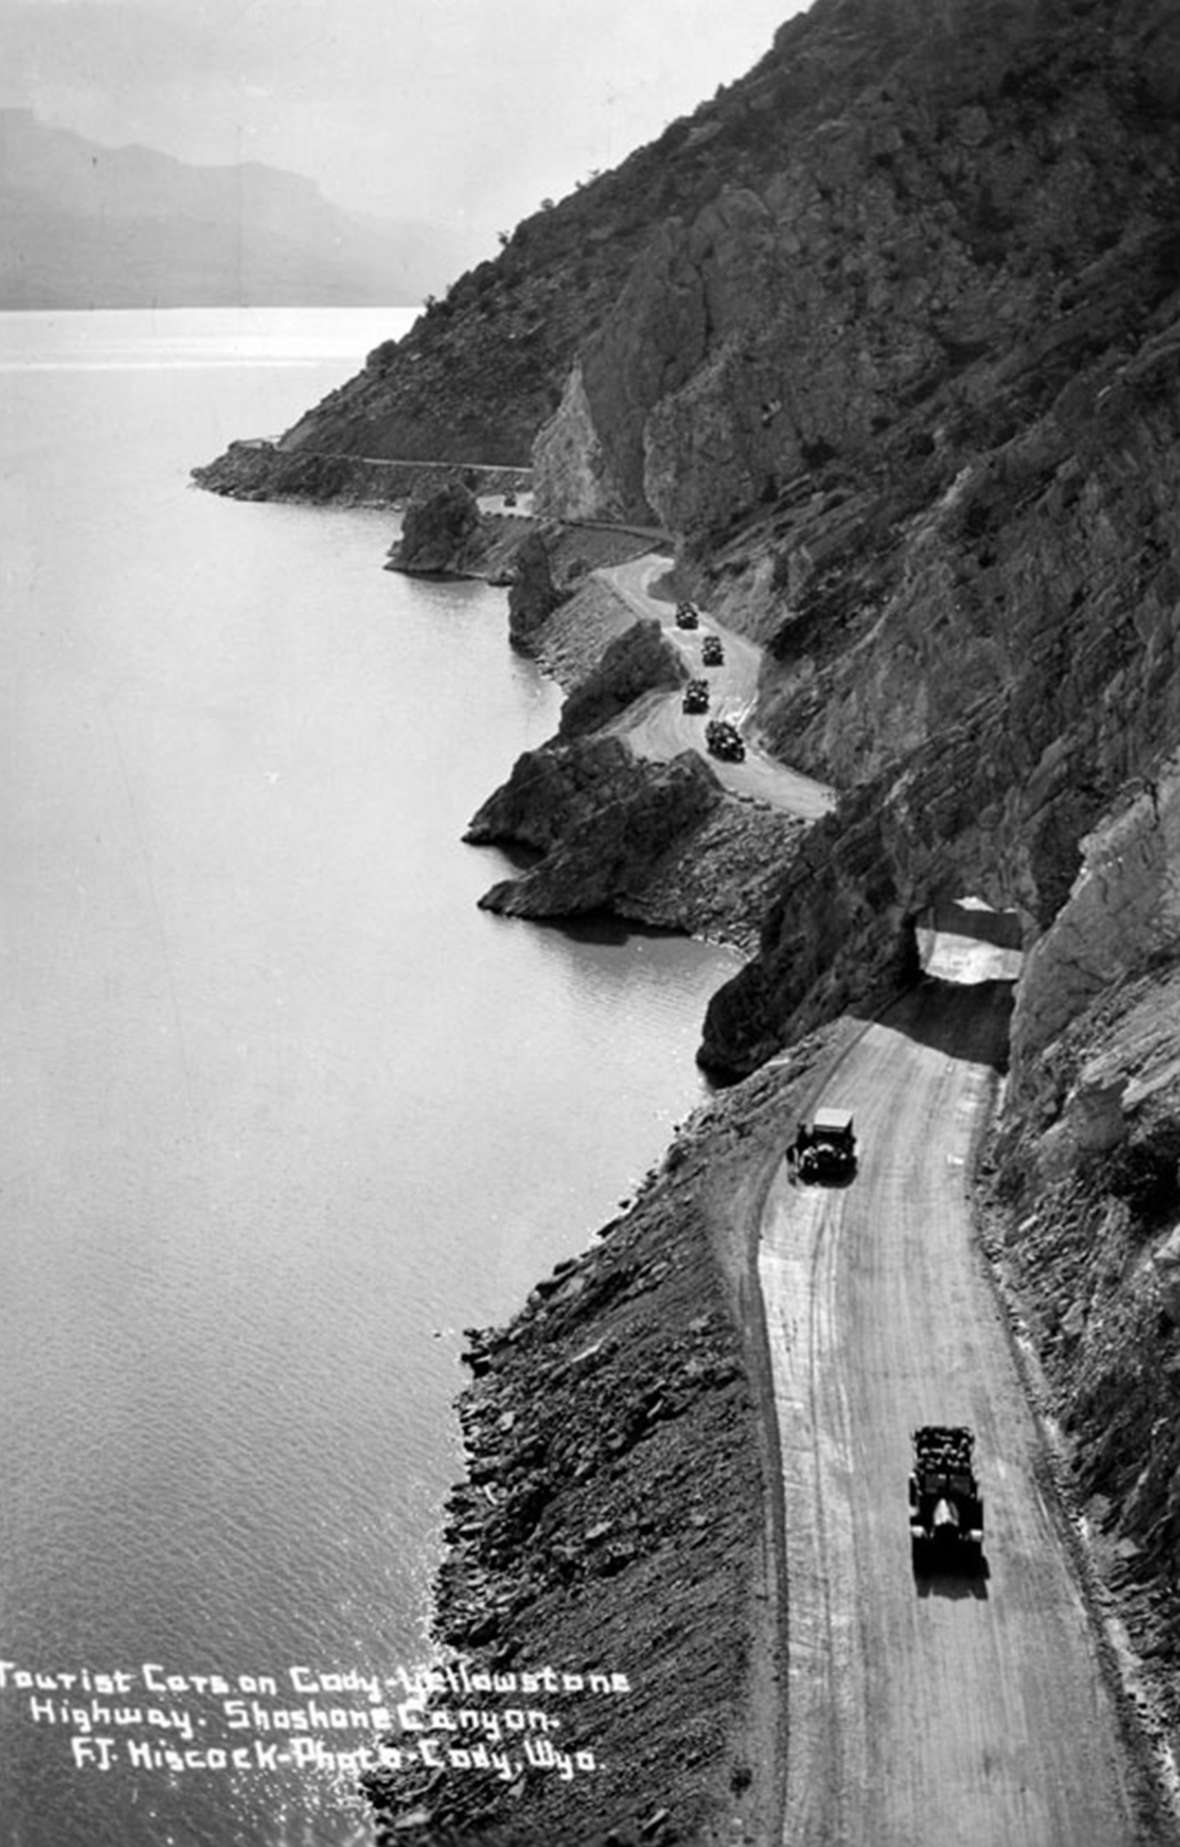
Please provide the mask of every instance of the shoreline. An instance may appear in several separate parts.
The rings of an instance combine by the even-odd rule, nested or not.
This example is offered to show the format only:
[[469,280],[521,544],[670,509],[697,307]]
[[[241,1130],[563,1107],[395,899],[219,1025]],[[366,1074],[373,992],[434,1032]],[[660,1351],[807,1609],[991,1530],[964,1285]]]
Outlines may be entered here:
[[[510,1782],[453,1768],[427,1776],[379,1770],[364,1781],[378,1818],[378,1842],[465,1840],[539,1847],[554,1842],[765,1844],[775,1828],[785,1672],[777,1624],[783,1605],[780,1499],[765,1433],[773,1429],[763,1319],[751,1272],[760,1207],[790,1127],[851,1029],[843,1022],[696,1110],[617,1218],[600,1227],[588,1250],[541,1281],[505,1327],[467,1331],[471,1381],[458,1400],[468,1471],[448,1499],[447,1549],[434,1582],[434,1637],[478,1675],[534,1663],[627,1675],[631,1691],[623,1701],[541,1701],[559,1722],[563,1750],[594,1753],[595,1771],[563,1780],[532,1764]],[[481,1704],[503,1711],[514,1696],[480,1693]]]
[[[567,1841],[763,1843],[774,1824],[783,1667],[777,1643],[782,1586],[781,1511],[767,1432],[775,1426],[754,1264],[758,1210],[823,1041],[817,1039],[697,1108],[616,1218],[598,1229],[578,1258],[557,1266],[502,1328],[466,1330],[470,1382],[456,1399],[467,1469],[446,1500],[445,1549],[432,1586],[432,1632],[451,1660],[492,1676],[533,1661],[628,1674],[626,1699],[553,1703],[562,1751],[585,1766],[566,1777],[526,1753],[472,1775],[465,1763],[415,1772],[401,1735],[402,1763],[372,1771],[362,1783],[377,1815],[378,1841],[464,1839],[515,1844]],[[568,694],[635,614],[615,591],[558,622],[550,644],[527,649]],[[617,563],[650,547],[606,530],[594,548]],[[582,535],[563,526],[555,547],[568,560]],[[513,1696],[480,1693],[480,1705],[502,1708]],[[648,1680],[643,1664],[663,1654],[659,1675]]]

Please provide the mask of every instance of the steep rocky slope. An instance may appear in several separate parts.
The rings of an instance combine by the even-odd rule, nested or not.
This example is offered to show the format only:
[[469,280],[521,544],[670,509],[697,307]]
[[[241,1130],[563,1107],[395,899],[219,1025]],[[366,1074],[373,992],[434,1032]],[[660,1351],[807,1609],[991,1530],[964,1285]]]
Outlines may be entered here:
[[[671,528],[710,545],[734,518],[833,460],[887,469],[919,435],[918,451],[963,401],[985,407],[995,386],[1044,369],[1045,349],[1055,349],[1058,380],[1085,347],[1109,343],[1113,304],[1101,299],[1103,276],[1141,303],[1142,286],[1120,274],[1159,236],[1171,243],[1176,141],[1168,107],[1167,52],[1177,53],[1171,10],[1096,1],[919,6],[824,0],[782,32],[768,61],[696,119],[693,134],[743,151],[701,211],[668,218],[649,240],[611,314],[583,346],[558,418],[537,446],[538,481],[548,504],[585,503],[594,480],[601,507],[650,508]],[[1034,376],[983,432],[988,446],[1025,420],[1043,381]],[[942,437],[943,466],[979,435],[960,427]]]
[[1174,953],[1166,965],[1099,990],[1043,1052],[1036,1088],[1011,1108],[988,1156],[985,1197],[988,1247],[1033,1354],[1045,1410],[1060,1429],[1063,1482],[1101,1585],[1105,1609],[1135,1647],[1140,1706],[1175,1753],[1180,1733],[1180,966]]
[[1129,251],[1170,219],[1176,26],[1165,0],[980,0],[928,8],[910,0],[820,0],[808,15],[788,21],[757,68],[612,171],[517,226],[500,256],[460,278],[402,342],[377,348],[364,372],[299,422],[282,446],[375,455],[525,462],[540,425],[562,404],[537,453],[553,511],[653,508],[676,529],[699,536],[832,457],[869,451],[944,385],[976,376],[977,362],[1043,331],[1071,277],[1115,248]]
[[1170,508],[1176,497],[1180,151],[1180,20],[1167,0],[823,0],[783,27],[760,65],[622,165],[518,227],[499,258],[459,280],[400,343],[379,348],[362,374],[301,421],[272,454],[249,450],[251,481],[331,453],[533,460],[538,506],[556,515],[656,517],[679,537],[682,567],[725,620],[769,645],[757,720],[779,753],[846,791],[840,812],[814,830],[767,916],[760,959],[711,1008],[702,1055],[719,1070],[742,1072],[834,1004],[871,996],[912,968],[912,918],[964,888],[1023,911],[1032,937],[1056,915],[1079,864],[1078,843],[1134,777],[1150,778],[1177,734],[1174,616],[1180,559]]
[[[1180,319],[1170,294],[1123,358],[1108,354],[1069,377],[1046,414],[1000,447],[965,461],[952,487],[878,543],[867,532],[804,585],[770,645],[776,658],[763,683],[764,722],[802,764],[849,790],[839,817],[816,839],[779,917],[768,920],[760,968],[714,1007],[708,1035],[719,1059],[739,1065],[816,1003],[817,980],[843,976],[863,993],[880,965],[904,964],[911,918],[939,897],[966,889],[1025,912],[1032,933],[1053,922],[1080,865],[1079,841],[1111,809],[1154,780],[1180,732],[1180,688],[1174,660],[1180,557],[1168,509],[1175,487]],[[842,943],[819,944],[808,920],[833,906],[859,917]],[[807,625],[828,631],[814,652],[807,651]]]
[[1177,830],[1180,825],[1180,767],[1173,758],[1149,786],[1119,806],[1083,843],[1083,867],[1051,927],[1039,941],[1019,990],[1013,1025],[1014,1068],[1005,1113],[991,1151],[986,1191],[991,1247],[1045,1370],[1050,1408],[1062,1425],[1075,1492],[1108,1586],[1122,1592],[1120,1611],[1142,1653],[1154,1664],[1162,1717],[1174,1733],[1180,1725],[1180,1179],[1180,946],[1177,942]]
[[556,408],[580,344],[605,320],[651,232],[672,211],[696,212],[740,159],[738,146],[715,146],[711,128],[697,136],[693,120],[678,120],[653,144],[637,151],[618,169],[595,177],[564,200],[529,217],[504,237],[502,254],[458,278],[440,299],[431,298],[408,335],[375,348],[362,372],[298,421],[272,458],[234,457],[210,485],[224,492],[236,466],[250,469],[256,486],[266,466],[286,480],[284,455],[300,450],[363,456],[528,464],[536,431]]
[[[626,1694],[557,1693],[526,1701],[560,1721],[547,1741],[568,1756],[590,1751],[595,1763],[570,1774],[527,1760],[520,1738],[505,1737],[510,1775],[461,1763],[427,1771],[413,1764],[414,1734],[396,1736],[408,1757],[370,1777],[380,1841],[475,1842],[513,1847],[587,1844],[767,1847],[774,1834],[777,1735],[783,1719],[773,1613],[779,1593],[772,1539],[776,1500],[756,1401],[769,1390],[761,1322],[747,1291],[749,1233],[807,1084],[842,1041],[837,1028],[700,1111],[589,1252],[545,1278],[506,1329],[469,1332],[473,1382],[461,1400],[468,1475],[450,1497],[449,1554],[438,1584],[435,1631],[479,1673],[522,1673],[544,1667],[625,1675]],[[512,1687],[479,1695],[478,1708],[498,1714],[523,1702]],[[436,1706],[469,1705],[444,1691]]]

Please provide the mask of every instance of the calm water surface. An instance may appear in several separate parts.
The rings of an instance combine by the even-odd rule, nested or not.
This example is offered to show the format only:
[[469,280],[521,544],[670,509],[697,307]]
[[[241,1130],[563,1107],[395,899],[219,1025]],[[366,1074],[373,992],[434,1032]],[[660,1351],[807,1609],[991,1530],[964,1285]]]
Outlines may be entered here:
[[[346,1778],[276,1767],[185,1770],[131,1763],[129,1741],[186,1747],[181,1730],[107,1722],[104,1707],[187,1712],[197,1748],[236,1743],[212,1694],[144,1695],[145,1662],[176,1676],[285,1677],[290,1666],[385,1673],[420,1658],[442,1498],[456,1475],[460,1329],[505,1317],[553,1260],[576,1252],[665,1145],[672,1123],[703,1094],[692,1060],[705,999],[733,965],[721,952],[652,937],[600,944],[479,913],[475,899],[505,868],[498,855],[461,846],[462,826],[517,755],[553,732],[558,695],[508,649],[501,591],[415,583],[381,572],[389,515],[228,503],[189,488],[186,471],[237,435],[281,430],[410,316],[284,312],[0,316],[6,761],[0,796],[6,1037],[0,1153],[4,1239],[0,1261],[0,1659],[43,1673],[125,1673],[123,1696],[0,1688],[0,1839],[14,1847],[348,1843],[369,1838]],[[71,1746],[95,1697],[94,1733],[116,1739],[109,1771]]]

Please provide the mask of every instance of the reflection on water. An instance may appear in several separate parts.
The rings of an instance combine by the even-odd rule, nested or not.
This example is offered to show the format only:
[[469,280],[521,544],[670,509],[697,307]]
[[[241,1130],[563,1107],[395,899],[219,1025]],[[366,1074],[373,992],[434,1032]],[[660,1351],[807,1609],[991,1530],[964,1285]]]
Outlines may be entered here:
[[678,933],[624,920],[611,912],[598,911],[553,924],[569,941],[587,945],[624,945],[648,939],[669,942],[680,940]]

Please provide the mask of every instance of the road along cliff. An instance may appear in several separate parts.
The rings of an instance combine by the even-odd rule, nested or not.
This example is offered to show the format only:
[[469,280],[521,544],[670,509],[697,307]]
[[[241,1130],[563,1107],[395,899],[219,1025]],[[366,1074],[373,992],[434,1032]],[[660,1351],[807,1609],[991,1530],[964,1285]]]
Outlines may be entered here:
[[[1115,1696],[1073,1573],[1040,1438],[1012,1352],[1008,1329],[972,1233],[969,1186],[974,1146],[989,1117],[1005,1047],[1010,983],[959,986],[929,979],[858,1035],[823,1088],[822,1101],[855,1111],[861,1160],[849,1187],[804,1186],[781,1166],[766,1202],[759,1266],[775,1385],[786,1511],[789,1736],[784,1841],[794,1847],[867,1840],[884,1847],[933,1847],[952,1838],[975,1847],[1122,1847],[1154,1837],[1150,1789],[1125,1747]],[[985,1567],[916,1578],[911,1568],[907,1494],[911,1430],[928,1422],[972,1427],[985,1502]]]
[[[832,808],[834,792],[769,757],[748,733],[746,761],[727,763],[706,755],[704,716],[683,711],[682,688],[690,677],[708,677],[711,713],[744,725],[753,700],[762,650],[709,620],[689,632],[676,628],[672,603],[651,593],[652,582],[666,577],[672,560],[655,553],[596,570],[565,592],[554,586],[536,535],[529,542],[527,572],[541,611],[535,619],[513,618],[514,639],[561,677],[568,690],[557,739],[519,758],[507,783],[484,803],[464,836],[472,843],[509,845],[535,856],[527,870],[493,887],[480,902],[503,914],[544,919],[604,909],[636,922],[682,929],[751,948],[768,902],[810,819]],[[706,666],[702,646],[707,634],[722,642],[723,662]]]
[[[856,1110],[863,1164],[850,1189],[801,1187],[763,1143],[743,1184],[746,1207],[762,1196],[760,1277],[768,1342],[741,1316],[744,1366],[763,1408],[762,1530],[778,1539],[779,1661],[733,1694],[751,1724],[780,1724],[776,1775],[729,1815],[734,1837],[811,1846],[866,1838],[911,1847],[955,1833],[976,1844],[1143,1843],[1175,1838],[1105,1638],[1074,1568],[1075,1539],[1057,1502],[1051,1459],[1013,1353],[1011,1332],[973,1237],[969,1185],[976,1144],[990,1120],[1005,1059],[1012,984],[1020,968],[1011,929],[989,929],[985,908],[941,906],[914,929],[914,949],[931,972],[890,1014],[845,1027],[852,1040],[828,1074],[821,1096]],[[548,899],[557,909],[612,864],[597,831],[603,813],[634,799],[635,776],[661,777],[711,814],[721,780],[701,758],[677,692],[655,689],[626,702],[567,759],[536,752],[492,802],[548,861]],[[924,1422],[969,1423],[978,1440],[989,1531],[985,1573],[913,1577],[906,1492],[911,1430]],[[701,630],[679,631],[651,592],[667,561],[652,557],[600,572],[592,586],[595,611],[612,595],[628,614],[606,625],[618,647],[628,618],[661,624],[658,678],[671,647],[692,671],[701,665]],[[758,679],[760,652],[704,615],[705,627],[723,641],[727,671],[712,683],[739,717]],[[588,614],[575,598],[559,605],[530,633],[530,646],[560,654]],[[660,1839],[714,1839],[705,1820],[667,1806],[633,1818]],[[801,790],[822,834],[832,792],[768,762],[771,789]],[[653,842],[639,828],[631,876],[641,885]],[[561,842],[571,837],[586,843],[586,865],[561,865]],[[568,785],[538,804],[537,780]],[[546,1285],[542,1299],[562,1300],[565,1278]],[[785,1113],[778,1126],[780,1155],[793,1126]],[[786,855],[803,850],[799,831],[782,843]],[[773,1378],[774,1412],[757,1388]],[[485,1406],[473,1425],[486,1432],[492,1413]],[[731,1800],[749,1767],[731,1772]],[[600,752],[602,777],[587,772]]]
[[[461,1405],[469,1472],[450,1500],[449,1552],[438,1582],[436,1632],[481,1679],[478,1706],[503,1714],[520,1706],[519,1676],[540,1663],[625,1675],[626,1695],[547,1694],[541,1703],[558,1724],[544,1741],[569,1757],[568,1777],[543,1750],[507,1752],[507,1774],[474,1774],[469,1758],[417,1764],[414,1731],[390,1740],[403,1758],[368,1779],[382,1842],[587,1843],[742,1843],[752,1847],[830,1847],[861,1840],[916,1847],[961,1838],[976,1847],[1129,1847],[1177,1840],[1135,1720],[1073,1564],[1076,1548],[1057,1504],[1050,1453],[1015,1361],[1012,1334],[971,1229],[971,1167],[1001,1084],[1011,992],[1010,951],[944,941],[927,944],[931,964],[954,970],[958,983],[928,977],[892,1011],[829,1028],[700,1110],[592,1250],[543,1281],[506,1329],[471,1331],[468,1361],[476,1377]],[[985,1571],[914,1577],[906,1489],[912,1427],[928,1420],[972,1425],[985,1500]],[[783,1158],[798,1121],[821,1100],[854,1109],[861,1150],[857,1177],[845,1187],[799,1186]]]

